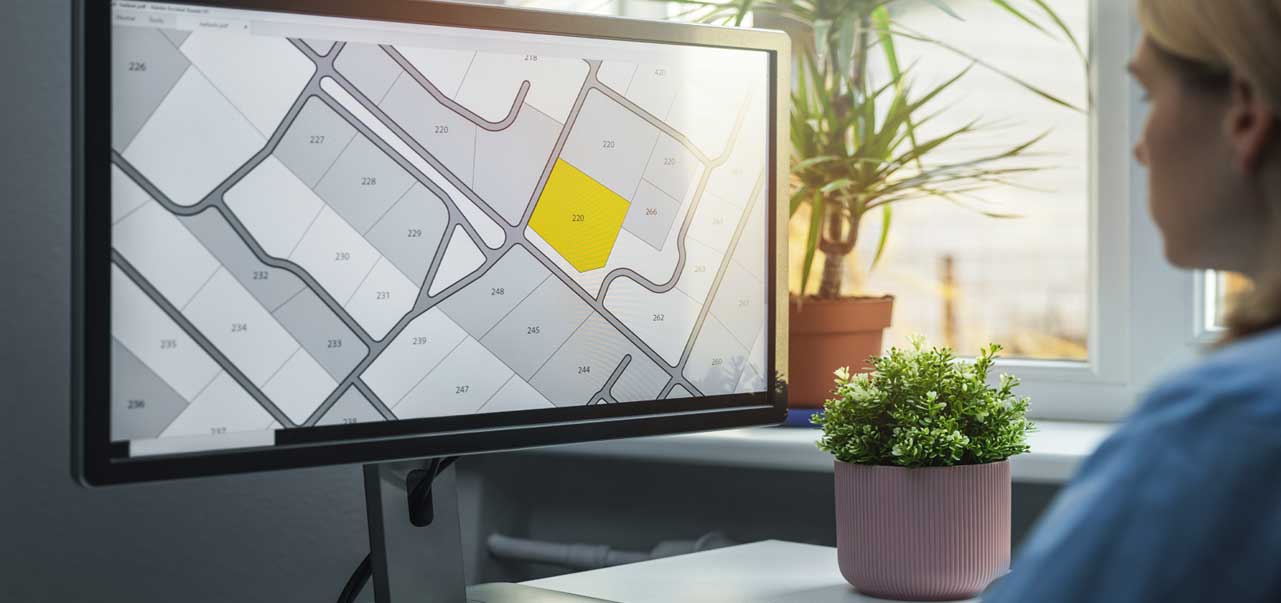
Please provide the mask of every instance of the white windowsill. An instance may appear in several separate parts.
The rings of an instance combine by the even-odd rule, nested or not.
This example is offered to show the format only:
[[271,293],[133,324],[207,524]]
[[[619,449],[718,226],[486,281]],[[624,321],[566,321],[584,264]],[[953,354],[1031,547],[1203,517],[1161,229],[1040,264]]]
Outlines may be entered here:
[[[536,449],[527,453],[572,456],[654,461],[750,468],[819,472],[832,472],[832,457],[815,446],[820,430],[811,428],[765,427],[597,442]],[[1032,452],[1011,459],[1011,469],[1014,482],[1059,484],[1068,480],[1079,466],[1115,428],[1115,424],[1050,421],[1036,421],[1038,431],[1028,436]]]

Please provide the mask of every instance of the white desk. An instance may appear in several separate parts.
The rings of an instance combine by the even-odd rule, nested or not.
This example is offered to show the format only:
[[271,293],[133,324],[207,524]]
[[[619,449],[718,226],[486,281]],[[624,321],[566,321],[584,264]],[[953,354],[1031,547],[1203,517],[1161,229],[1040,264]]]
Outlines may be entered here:
[[531,586],[624,603],[868,603],[885,601],[857,594],[839,574],[835,548],[778,541],[765,541],[755,543],[527,582]]

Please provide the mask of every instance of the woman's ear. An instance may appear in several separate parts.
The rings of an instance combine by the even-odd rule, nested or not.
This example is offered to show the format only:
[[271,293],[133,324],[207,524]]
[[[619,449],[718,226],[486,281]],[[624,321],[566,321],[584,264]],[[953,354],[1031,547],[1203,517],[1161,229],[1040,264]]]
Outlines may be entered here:
[[1253,83],[1246,79],[1234,75],[1231,86],[1231,96],[1228,107],[1226,124],[1233,154],[1233,164],[1243,175],[1252,175],[1256,173],[1264,157],[1278,132],[1277,124],[1278,116],[1275,110],[1259,93]]

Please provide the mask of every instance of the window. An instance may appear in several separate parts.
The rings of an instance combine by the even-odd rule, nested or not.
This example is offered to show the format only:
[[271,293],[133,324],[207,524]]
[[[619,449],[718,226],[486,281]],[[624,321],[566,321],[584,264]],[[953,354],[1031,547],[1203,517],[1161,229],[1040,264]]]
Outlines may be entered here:
[[[1034,189],[1000,188],[984,192],[1000,212],[1013,207],[1023,218],[996,221],[940,203],[924,201],[897,207],[888,254],[867,281],[868,289],[896,294],[895,326],[887,335],[887,343],[899,343],[905,333],[917,332],[966,352],[989,340],[1005,344],[1009,353],[1000,368],[1021,378],[1034,418],[1106,421],[1126,416],[1150,382],[1194,356],[1201,342],[1184,325],[1194,324],[1196,276],[1170,267],[1163,257],[1160,236],[1147,213],[1146,177],[1130,153],[1145,117],[1138,90],[1124,68],[1140,36],[1131,3],[1106,0],[1052,0],[1050,4],[1089,47],[1090,68],[1085,76],[1071,48],[1021,26],[986,0],[962,0],[946,3],[967,20],[958,24],[926,2],[899,1],[897,19],[972,52],[977,57],[1080,105],[1092,95],[1089,115],[1060,110],[1000,78],[974,71],[970,82],[958,88],[957,105],[975,116],[1001,122],[1009,141],[1051,129],[1038,158],[1055,168],[1034,174],[1025,184]],[[903,52],[916,52],[920,77],[943,77],[966,63],[919,45],[904,44]],[[868,258],[876,224],[862,232],[862,257]],[[851,269],[866,269],[866,258]],[[1028,8],[1033,2],[1012,2]]]
[[[923,128],[919,138],[927,140],[980,120],[979,131],[941,147],[928,158],[932,164],[955,164],[1000,151],[1047,133],[1030,158],[1004,163],[1004,167],[1045,167],[1044,171],[1012,177],[1013,185],[995,185],[974,194],[965,207],[941,198],[922,198],[895,205],[889,240],[879,266],[869,272],[869,258],[874,257],[880,228],[879,214],[865,218],[857,252],[847,263],[846,293],[892,294],[896,297],[893,326],[886,332],[885,345],[903,345],[909,335],[921,335],[970,355],[989,342],[1002,343],[1006,357],[1082,361],[1088,359],[1089,299],[1090,132],[1088,115],[1051,103],[990,69],[978,66],[930,106],[939,115]],[[960,0],[947,4],[963,21],[926,2],[898,2],[893,9],[894,19],[902,25],[963,50],[1078,107],[1088,107],[1088,71],[1070,44],[1029,27],[988,0]],[[911,65],[912,89],[925,91],[964,70],[971,61],[945,48],[900,37],[896,43],[902,64]],[[1064,19],[1084,46],[1089,38],[1089,0],[1054,0],[1048,3]],[[792,221],[793,290],[799,290],[801,256],[809,218],[807,212]],[[1008,218],[990,218],[979,211],[1016,216]]]

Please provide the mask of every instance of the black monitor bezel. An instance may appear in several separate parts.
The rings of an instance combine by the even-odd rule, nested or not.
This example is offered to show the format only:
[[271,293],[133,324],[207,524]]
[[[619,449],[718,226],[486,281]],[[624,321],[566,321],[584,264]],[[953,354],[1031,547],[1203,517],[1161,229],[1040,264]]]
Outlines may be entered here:
[[[692,25],[537,10],[417,0],[167,0],[171,3],[495,30],[767,51],[770,56],[770,122],[768,198],[773,207],[769,213],[769,298],[768,392],[763,393],[488,415],[489,426],[469,426],[466,418],[440,418],[276,432],[288,441],[269,447],[122,459],[118,444],[110,441],[110,303],[111,0],[76,0],[74,7],[73,98],[73,474],[82,483],[93,486],[225,474],[487,452],[589,441],[779,423],[786,412],[787,320],[786,238],[777,236],[788,217],[787,205],[779,201],[779,185],[786,182],[787,119],[778,112],[788,106],[789,41],[781,32]],[[315,441],[325,433],[344,439]],[[430,423],[434,431],[412,433]]]

